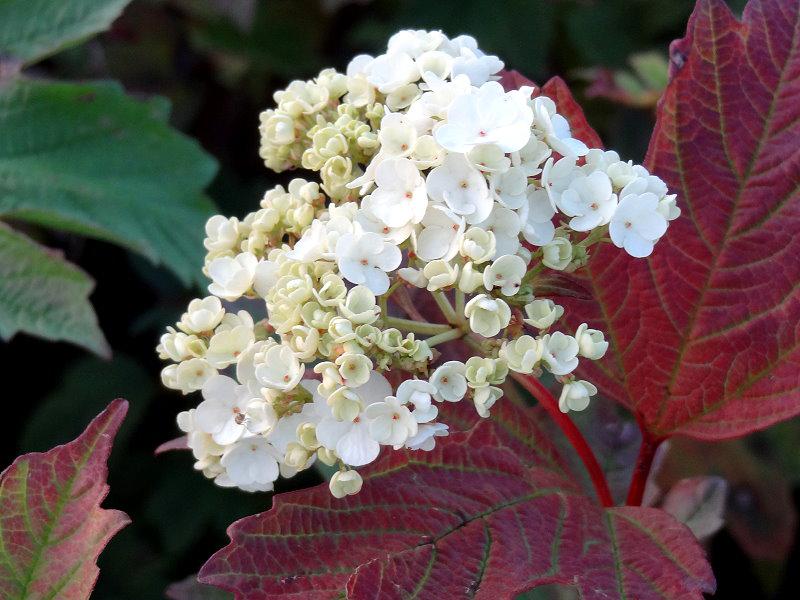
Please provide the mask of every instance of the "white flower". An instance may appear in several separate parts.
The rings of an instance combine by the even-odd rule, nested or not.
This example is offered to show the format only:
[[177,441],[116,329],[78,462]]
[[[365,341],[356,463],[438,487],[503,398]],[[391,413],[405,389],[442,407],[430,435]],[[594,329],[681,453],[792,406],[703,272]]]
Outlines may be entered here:
[[469,320],[471,330],[487,338],[497,335],[504,327],[508,326],[511,316],[511,311],[507,304],[501,299],[495,299],[485,294],[479,294],[470,300],[465,307],[465,315]]
[[519,210],[519,218],[522,224],[522,234],[526,241],[537,246],[542,246],[552,241],[555,233],[555,228],[552,221],[555,211],[545,190],[530,184],[527,190],[527,200]]
[[490,290],[496,287],[500,287],[502,295],[511,296],[517,293],[527,269],[525,261],[520,257],[516,255],[504,255],[496,260],[483,271],[483,282],[486,289]]
[[554,211],[562,193],[568,188],[573,179],[581,175],[581,171],[576,165],[576,157],[566,156],[556,161],[551,156],[545,163],[541,177],[541,186],[546,190]]
[[521,217],[514,211],[497,204],[495,204],[491,212],[486,219],[478,223],[477,226],[493,233],[495,237],[496,247],[496,255],[515,254],[520,246],[519,235],[522,225]]
[[423,53],[416,58],[416,62],[421,75],[432,74],[439,78],[444,79],[448,77],[451,73],[453,64],[453,57],[445,52],[437,50],[430,50]]
[[604,338],[602,331],[588,328],[588,324],[584,323],[578,327],[575,335],[579,348],[579,354],[584,357],[593,360],[601,359],[605,354],[608,348],[609,344]]
[[330,492],[335,498],[340,499],[348,495],[355,495],[361,490],[363,483],[363,479],[357,471],[353,470],[339,471],[335,472],[330,481],[329,486]]
[[421,270],[408,267],[405,267],[398,269],[397,274],[400,278],[414,286],[420,288],[425,288],[429,282]]
[[405,114],[396,112],[385,115],[381,121],[381,125],[378,134],[378,139],[380,143],[381,151],[391,157],[399,158],[408,156],[413,152],[417,138],[417,131]]
[[250,486],[254,486],[257,490],[266,491],[272,488],[272,484],[279,476],[278,460],[282,458],[266,439],[260,436],[253,436],[242,439],[237,442],[223,454],[220,462],[225,469],[228,479],[235,485],[246,489]]
[[405,447],[411,450],[417,450],[430,451],[435,448],[435,437],[448,436],[448,425],[440,423],[423,423],[418,426],[418,430],[416,435],[410,437],[406,442]]
[[446,155],[446,151],[439,146],[431,135],[421,135],[418,139],[410,158],[420,170],[426,170],[441,165]]
[[396,245],[400,245],[410,237],[414,231],[414,224],[410,222],[401,227],[391,227],[387,225],[376,215],[372,209],[373,205],[373,196],[370,195],[363,198],[355,219],[364,232],[371,232],[379,235],[386,241]]
[[360,466],[370,463],[377,457],[380,449],[379,445],[369,434],[369,423],[364,414],[363,409],[373,403],[382,400],[391,394],[391,387],[386,379],[378,373],[373,371],[368,382],[362,386],[347,390],[357,398],[361,409],[352,420],[338,420],[333,417],[323,418],[317,426],[317,438],[321,445],[335,452],[347,465]]
[[492,209],[493,203],[485,177],[461,154],[449,154],[441,165],[431,170],[426,181],[428,193],[433,200],[445,204],[456,214],[464,216],[467,223],[472,224],[482,221],[487,218]]
[[572,245],[569,239],[565,237],[556,237],[542,247],[543,254],[542,259],[542,263],[549,268],[556,270],[563,270],[571,263],[573,254]]
[[370,420],[369,429],[371,437],[379,443],[395,446],[402,446],[410,436],[416,435],[418,427],[417,421],[412,415],[410,410],[394,396],[387,396],[384,400],[370,404],[364,411],[365,416]]
[[553,334],[544,336],[542,340],[544,343],[544,350],[542,359],[548,370],[555,375],[565,375],[573,371],[578,365],[578,360],[577,356],[579,348],[575,338],[564,334],[560,332],[554,332]]
[[461,271],[461,275],[458,282],[458,289],[466,294],[470,294],[483,285],[483,276],[482,272],[475,270],[472,261],[468,261],[464,265]]
[[639,258],[649,256],[652,252],[655,242],[667,231],[667,221],[659,210],[659,199],[654,193],[648,192],[642,194],[630,193],[626,194],[624,189],[620,198],[620,202],[609,225],[609,234],[616,247],[623,248],[631,256]]
[[425,214],[428,204],[425,182],[416,166],[410,160],[403,158],[396,158],[383,161],[377,168],[375,174],[375,180],[377,187],[372,193],[370,207],[371,212],[389,227],[402,227],[410,223],[419,223]]
[[236,246],[239,241],[239,223],[238,219],[234,218],[229,219],[221,215],[214,215],[206,223],[205,229],[207,238],[204,241],[204,245],[207,250],[212,253],[223,253],[232,251]]
[[386,272],[396,269],[400,264],[402,256],[398,247],[386,241],[377,234],[369,232],[358,233],[358,232],[344,234],[340,237],[336,245],[336,252],[337,262],[340,272],[345,279],[357,285],[364,284],[376,295],[381,295],[389,289],[389,278]]
[[527,317],[523,319],[523,322],[538,329],[547,329],[557,320],[563,315],[564,311],[563,307],[556,304],[550,299],[536,299],[524,306],[524,310]]
[[415,407],[411,414],[418,423],[427,423],[433,420],[437,416],[438,412],[437,406],[432,405],[431,396],[437,392],[436,387],[428,381],[416,379],[409,379],[400,384],[396,393],[396,397],[401,404],[411,404]]
[[534,338],[528,335],[524,335],[514,340],[505,342],[501,348],[499,353],[500,357],[505,359],[508,365],[509,369],[521,373],[528,374],[532,373],[543,356],[544,346],[542,339]]
[[555,103],[549,98],[545,96],[539,96],[533,100],[533,127],[539,131],[548,145],[564,157],[584,156],[588,151],[588,147],[582,142],[572,137],[568,121],[562,116],[556,113]]
[[423,229],[416,236],[416,253],[419,258],[427,262],[438,259],[449,261],[456,255],[464,232],[465,222],[463,216],[458,215],[448,209],[444,205],[430,204],[421,223]]
[[367,80],[383,94],[388,94],[420,78],[419,70],[413,59],[403,52],[389,55],[381,55],[371,61],[365,69]]
[[394,54],[400,53],[409,55],[413,58],[417,58],[424,53],[438,48],[446,38],[441,31],[413,30],[409,29],[399,31],[390,37],[387,44],[387,54]]
[[493,258],[496,253],[496,238],[493,232],[482,228],[482,227],[475,226],[469,228],[466,232],[460,244],[460,252],[462,256],[469,259],[476,264],[480,264]]
[[472,84],[478,86],[489,80],[491,76],[503,69],[504,64],[497,56],[484,54],[477,46],[476,40],[472,36],[462,35],[450,40],[449,45],[453,48],[456,57],[453,62],[452,70],[453,76],[466,75]]
[[467,155],[470,162],[483,172],[494,173],[502,173],[508,171],[511,165],[511,161],[499,146],[492,144],[486,144],[474,147]]
[[466,368],[465,364],[459,361],[448,361],[439,366],[433,373],[428,381],[436,388],[435,396],[435,400],[455,402],[460,401],[465,395],[467,391],[467,383],[465,375]]
[[672,194],[662,197],[659,201],[659,205],[658,210],[667,221],[671,221],[676,219],[681,215],[681,210],[677,205],[677,198],[676,194]]
[[355,388],[363,385],[367,383],[371,376],[373,365],[372,361],[367,355],[347,352],[343,354],[336,359],[335,364],[339,367],[339,371],[345,386]]
[[193,334],[189,335],[181,332],[176,332],[172,327],[168,327],[168,332],[162,335],[160,339],[160,343],[156,349],[159,354],[159,357],[163,360],[169,359],[176,362],[180,362],[195,357],[204,357],[206,350],[205,342]]
[[224,445],[231,444],[240,438],[246,431],[245,423],[247,406],[252,397],[245,386],[237,384],[235,380],[223,375],[212,376],[203,386],[202,393],[204,400],[198,406],[194,415],[194,421],[198,429],[210,434],[216,443]]
[[458,96],[448,108],[446,123],[436,129],[434,135],[440,145],[451,152],[465,153],[482,144],[495,144],[505,152],[516,152],[526,145],[530,137],[533,114],[527,102],[533,89],[526,87],[506,93],[500,83],[492,81],[485,83],[471,94]]
[[178,389],[184,394],[201,389],[204,383],[211,377],[217,374],[217,370],[212,367],[204,358],[192,358],[182,362],[177,365],[171,365],[162,371],[162,380],[166,386],[172,389]]
[[487,386],[476,389],[474,393],[473,400],[478,413],[482,418],[486,418],[490,417],[489,410],[503,394],[502,389],[494,386]]
[[253,284],[253,288],[257,295],[262,298],[266,298],[279,279],[280,271],[279,263],[268,260],[261,260],[256,267]]
[[607,224],[614,213],[617,203],[616,195],[612,191],[611,181],[606,174],[600,171],[596,171],[587,176],[579,176],[572,180],[568,188],[562,192],[557,202],[558,208],[567,215],[573,217],[568,224],[574,231],[588,231],[598,226]]
[[258,260],[255,255],[245,251],[234,258],[225,256],[216,258],[209,263],[207,268],[209,276],[213,282],[208,287],[210,293],[223,299],[230,301],[238,299],[249,290],[253,283]]
[[255,379],[262,386],[274,390],[287,391],[295,388],[302,378],[305,371],[305,367],[290,348],[281,344],[274,344],[259,352],[254,358],[255,372]]
[[178,327],[185,332],[190,333],[201,333],[211,331],[220,323],[225,313],[219,298],[215,296],[210,296],[202,299],[193,299],[188,306],[187,312],[182,315],[181,320]]
[[492,193],[494,197],[499,203],[508,208],[516,210],[520,208],[527,201],[526,193],[528,185],[527,175],[521,167],[512,167],[502,173],[493,173],[490,177],[490,184]]
[[423,269],[423,275],[428,281],[427,287],[428,291],[435,291],[455,284],[458,278],[459,266],[440,259],[428,262]]
[[376,296],[367,286],[357,285],[348,292],[344,301],[339,306],[339,310],[342,315],[352,323],[357,325],[374,323],[377,319],[381,309],[376,305]]
[[248,348],[250,344],[254,342],[255,338],[252,326],[243,325],[239,325],[229,329],[224,329],[217,332],[211,337],[205,357],[214,368],[221,369],[237,362],[238,356]]
[[594,385],[587,381],[583,380],[577,380],[570,383],[564,384],[559,400],[559,407],[562,412],[566,413],[571,410],[574,411],[581,411],[588,407],[590,401],[590,397],[596,394],[598,390]]

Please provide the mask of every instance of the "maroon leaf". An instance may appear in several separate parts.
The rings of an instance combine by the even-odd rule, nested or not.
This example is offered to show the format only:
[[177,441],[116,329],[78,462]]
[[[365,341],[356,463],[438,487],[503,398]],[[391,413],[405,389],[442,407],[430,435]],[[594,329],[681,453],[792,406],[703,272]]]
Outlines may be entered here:
[[603,509],[578,492],[566,477],[543,467],[526,467],[515,453],[503,447],[502,436],[490,420],[468,433],[456,434],[430,453],[390,452],[366,471],[362,493],[344,500],[333,499],[326,486],[275,496],[272,510],[234,523],[229,529],[232,543],[214,555],[201,570],[199,580],[233,592],[237,599],[305,598],[310,599],[336,598],[346,590],[347,598],[463,598],[507,598],[535,586],[550,583],[574,584],[586,598],[702,598],[702,592],[714,591],[714,580],[703,553],[688,530],[661,510],[631,507]]
[[0,476],[0,597],[8,599],[45,599],[74,600],[88,598],[93,588],[99,572],[96,563],[98,555],[112,536],[130,521],[121,511],[101,509],[100,504],[107,493],[107,461],[114,437],[127,411],[127,401],[115,399],[76,440],[43,453],[29,453],[18,458]]
[[597,302],[567,297],[562,300],[574,325],[585,320],[608,334],[611,344],[607,358],[584,372],[604,393],[632,409],[655,438],[680,433],[703,439],[729,438],[759,429],[800,412],[800,235],[800,60],[800,4],[795,0],[751,0],[740,23],[721,0],[700,0],[689,22],[686,37],[671,45],[671,81],[660,103],[656,129],[648,150],[647,166],[677,192],[683,212],[648,260],[632,259],[616,248],[605,247],[589,262],[587,283]]

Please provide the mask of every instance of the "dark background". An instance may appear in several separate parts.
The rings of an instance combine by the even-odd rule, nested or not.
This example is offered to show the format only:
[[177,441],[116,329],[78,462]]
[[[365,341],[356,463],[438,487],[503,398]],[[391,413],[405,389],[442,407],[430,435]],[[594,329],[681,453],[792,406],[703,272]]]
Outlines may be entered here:
[[[164,95],[173,102],[172,124],[194,137],[220,162],[220,171],[210,191],[222,214],[242,216],[256,206],[266,188],[290,178],[269,173],[258,156],[258,113],[272,104],[271,93],[295,78],[309,78],[328,65],[343,71],[350,57],[359,52],[380,53],[389,35],[402,27],[439,28],[451,36],[466,32],[476,37],[481,47],[538,82],[560,73],[573,87],[605,143],[626,158],[642,161],[653,124],[654,89],[607,99],[592,96],[589,86],[598,68],[630,70],[629,57],[642,51],[655,51],[666,57],[669,41],[682,35],[693,3],[688,0],[565,0],[557,2],[513,0],[407,1],[135,0],[107,33],[37,66],[32,75],[68,79],[119,79],[134,96]],[[153,456],[155,446],[176,436],[175,415],[196,401],[159,388],[160,362],[153,351],[162,329],[177,319],[190,298],[203,293],[182,288],[174,276],[114,246],[67,235],[50,233],[44,239],[89,272],[98,283],[92,299],[115,356],[107,363],[73,347],[20,336],[0,348],[5,383],[5,433],[0,440],[0,463],[9,464],[18,453],[45,449],[73,438],[113,397],[127,397],[132,405],[110,462],[111,493],[105,505],[126,511],[134,521],[111,542],[100,560],[101,572],[96,599],[160,599],[167,585],[197,571],[209,554],[226,543],[225,528],[234,519],[269,508],[270,496],[219,489],[192,470],[188,453]],[[692,467],[722,474],[736,481],[728,502],[731,516],[739,526],[734,534],[723,530],[709,546],[721,598],[797,597],[798,550],[770,552],[770,535],[784,538],[790,547],[800,471],[797,453],[798,427],[795,421],[718,451],[729,459],[710,466],[696,459]],[[278,485],[279,492],[320,482],[313,472]],[[751,468],[743,475],[739,460],[729,457],[743,451]],[[742,0],[730,4],[740,11]]]

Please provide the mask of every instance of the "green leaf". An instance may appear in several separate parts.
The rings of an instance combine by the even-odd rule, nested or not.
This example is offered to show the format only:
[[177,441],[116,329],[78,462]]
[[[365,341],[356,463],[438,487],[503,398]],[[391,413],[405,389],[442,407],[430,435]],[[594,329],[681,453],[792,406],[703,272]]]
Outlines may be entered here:
[[110,350],[98,325],[96,316],[87,298],[94,286],[92,279],[79,268],[21,234],[0,223],[0,337],[6,340],[21,331],[51,340],[64,340],[83,346],[101,355],[108,355]]
[[0,55],[10,56],[25,63],[31,63],[55,53],[64,48],[73,45],[98,32],[107,29],[131,0],[0,0]]
[[139,252],[156,264],[164,263],[186,283],[199,277],[202,255],[203,224],[213,211],[213,204],[201,192],[215,174],[217,164],[192,140],[167,126],[165,100],[141,102],[126,96],[119,85],[107,82],[84,84],[43,82],[19,78],[0,89],[0,208],[0,214],[117,243]]

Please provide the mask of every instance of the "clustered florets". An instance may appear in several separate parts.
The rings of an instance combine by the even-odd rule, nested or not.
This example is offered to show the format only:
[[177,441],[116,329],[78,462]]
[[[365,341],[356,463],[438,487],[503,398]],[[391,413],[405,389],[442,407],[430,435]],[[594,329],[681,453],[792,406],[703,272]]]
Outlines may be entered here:
[[[637,258],[647,256],[679,212],[664,183],[641,166],[621,161],[615,152],[589,148],[571,135],[569,124],[550,99],[527,87],[506,92],[496,78],[504,64],[480,51],[472,37],[447,38],[441,32],[402,31],[391,38],[385,55],[355,57],[344,74],[328,69],[311,81],[296,81],[274,95],[277,107],[261,114],[261,157],[275,171],[300,168],[319,173],[320,183],[297,179],[266,192],[259,209],[241,220],[214,215],[207,224],[205,273],[211,280],[209,297],[193,300],[175,328],[169,327],[158,348],[161,358],[173,362],[161,372],[165,386],[187,393],[202,390],[203,402],[177,417],[202,472],[220,485],[268,491],[280,474],[289,477],[318,460],[340,467],[329,484],[335,497],[358,492],[362,482],[355,468],[375,461],[382,445],[428,451],[449,428],[438,421],[438,403],[470,399],[483,418],[499,398],[509,371],[538,375],[547,370],[563,384],[560,410],[584,410],[597,388],[573,375],[580,359],[599,360],[609,346],[600,332],[581,325],[573,335],[551,330],[565,311],[551,300],[534,296],[537,277],[544,268],[571,271],[586,263],[591,245],[608,240]],[[447,323],[427,323],[387,314],[388,298],[402,287],[422,288],[431,294]],[[476,355],[438,364],[434,346],[461,338],[474,349]],[[266,303],[266,317],[257,321],[250,312],[223,305],[243,298]],[[536,335],[519,335],[526,324]],[[394,390],[385,374],[400,382]]]

